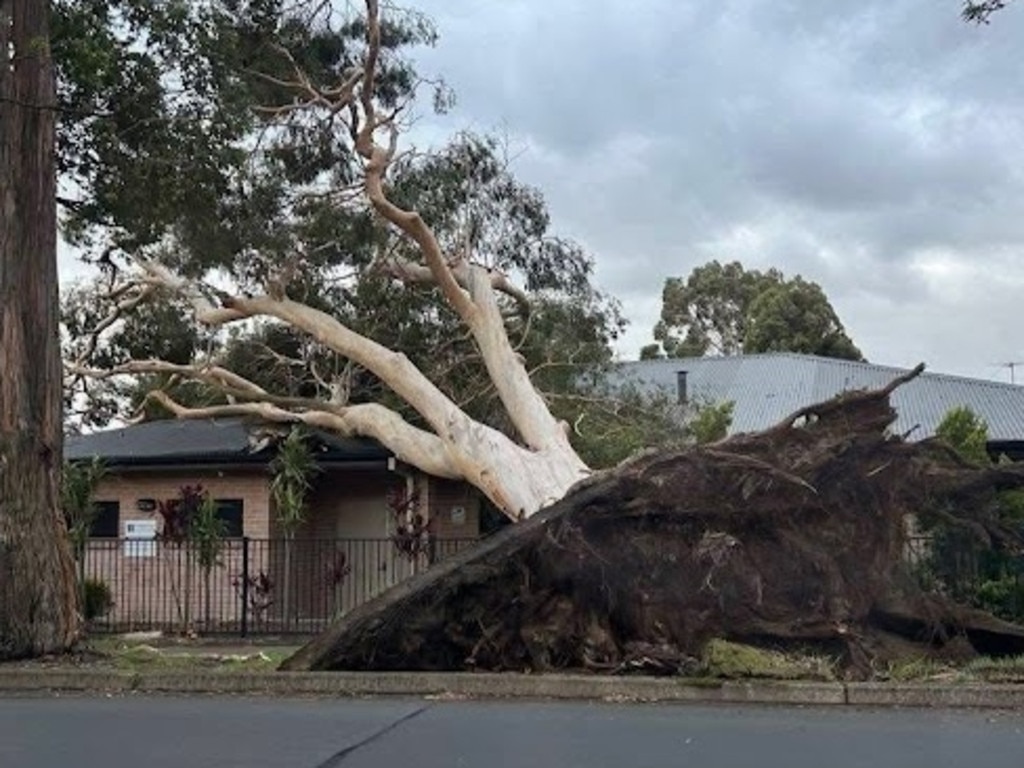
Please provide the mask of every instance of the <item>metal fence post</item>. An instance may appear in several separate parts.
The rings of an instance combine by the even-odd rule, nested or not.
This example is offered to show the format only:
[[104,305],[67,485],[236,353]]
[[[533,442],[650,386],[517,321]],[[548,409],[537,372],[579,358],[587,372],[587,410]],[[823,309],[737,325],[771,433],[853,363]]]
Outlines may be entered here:
[[248,630],[249,596],[250,577],[249,574],[249,539],[246,535],[242,537],[242,562],[241,597],[242,602],[241,611],[241,620],[240,633],[242,637],[246,637]]

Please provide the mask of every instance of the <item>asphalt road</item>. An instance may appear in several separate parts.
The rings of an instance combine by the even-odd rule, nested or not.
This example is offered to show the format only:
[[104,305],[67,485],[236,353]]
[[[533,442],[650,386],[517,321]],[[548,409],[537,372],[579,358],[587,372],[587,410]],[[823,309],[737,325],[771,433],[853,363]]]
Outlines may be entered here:
[[1024,765],[1024,713],[786,708],[759,708],[523,702],[447,702],[380,700],[280,700],[202,697],[127,697],[116,698],[0,698],[0,767],[5,768],[228,768],[334,768],[452,768],[456,766],[555,768],[643,768],[649,766],[692,766],[702,768],[855,768],[1000,767]]

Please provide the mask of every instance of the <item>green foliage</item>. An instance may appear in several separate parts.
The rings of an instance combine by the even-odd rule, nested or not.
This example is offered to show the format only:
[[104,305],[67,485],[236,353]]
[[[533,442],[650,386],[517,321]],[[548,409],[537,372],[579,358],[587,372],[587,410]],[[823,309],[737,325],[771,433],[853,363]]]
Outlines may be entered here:
[[[294,204],[293,191],[325,175],[343,180],[351,177],[352,154],[329,117],[273,111],[293,101],[293,91],[280,83],[293,79],[296,64],[316,87],[333,84],[361,58],[365,25],[356,17],[345,19],[329,4],[267,0],[174,0],[157,3],[140,0],[54,0],[53,53],[58,68],[60,169],[70,188],[82,190],[79,199],[65,202],[65,232],[78,246],[132,250],[159,243],[171,234],[186,263],[233,266],[252,248],[279,252],[289,245],[289,228],[279,226],[282,214]],[[417,13],[393,13],[385,24],[379,90],[381,104],[390,107],[411,93],[417,77],[400,52],[413,45],[431,45],[437,37],[431,25]],[[253,162],[257,136],[259,162]]]
[[95,507],[94,498],[97,487],[106,473],[106,468],[102,460],[97,457],[88,462],[65,462],[62,470],[60,494],[61,507],[76,560],[81,560],[92,523],[95,517]]
[[987,580],[980,583],[972,597],[973,604],[998,616],[1013,621],[1019,621],[1024,615],[1024,576],[1019,560],[1010,568],[997,578]]
[[654,336],[661,343],[668,357],[701,356],[710,353],[725,355],[741,354],[746,333],[746,319],[748,308],[756,296],[768,286],[780,283],[784,278],[777,269],[762,273],[756,270],[747,270],[738,262],[723,264],[713,261],[693,270],[687,279],[671,277],[665,281],[661,318],[654,331]]
[[[448,248],[458,246],[467,218],[475,221],[472,238],[481,260],[503,270],[513,270],[525,276],[531,304],[529,313],[508,300],[508,331],[539,389],[565,407],[581,373],[611,360],[611,345],[625,326],[618,304],[591,286],[592,261],[575,243],[552,236],[548,214],[539,193],[515,180],[505,167],[500,144],[489,138],[462,134],[436,154],[403,162],[394,171],[395,195],[422,210]],[[290,292],[310,305],[328,312],[356,331],[404,354],[470,415],[500,429],[511,430],[481,358],[453,312],[431,286],[402,286],[370,266],[373,243],[384,243],[401,254],[409,246],[378,228],[359,211],[307,208],[300,228],[303,250],[321,255]],[[91,357],[101,367],[110,367],[134,358],[160,357],[175,362],[207,359],[239,374],[274,394],[311,398],[337,397],[339,393],[325,388],[324,381],[335,382],[348,402],[378,402],[396,409],[415,424],[420,419],[370,374],[312,340],[278,323],[263,322],[219,338],[195,333],[184,308],[172,303],[166,311],[132,314]],[[123,407],[139,408],[150,390],[162,389],[184,405],[223,404],[225,396],[206,387],[167,376],[145,376],[126,381],[104,381],[91,385],[85,422],[101,426]],[[64,323],[72,342],[66,356],[78,358],[90,329],[111,309],[101,280],[65,296]],[[169,415],[152,405],[146,407],[147,418],[160,418]],[[339,269],[355,279],[341,282]],[[565,412],[571,422],[578,414]]]
[[[552,410],[555,415],[572,419],[573,429],[571,440],[579,456],[592,468],[599,469],[612,467],[643,449],[681,444],[685,439],[678,420],[678,410],[671,400],[663,396],[650,396],[632,387],[625,387],[614,393],[606,393],[597,385],[580,385],[576,392],[553,398]],[[601,377],[602,373],[592,372],[594,376]]]
[[196,560],[203,572],[209,572],[216,566],[220,564],[220,559],[224,546],[224,540],[227,530],[225,521],[220,518],[217,503],[207,491],[202,497],[192,517],[189,534]]
[[[848,337],[839,319],[820,286],[798,276],[788,281],[779,270],[747,270],[738,262],[723,264],[713,261],[693,270],[687,279],[668,278],[664,286],[661,318],[653,333],[669,357],[701,356],[707,354],[730,355],[755,352],[786,351],[858,360],[863,359],[861,353]],[[647,357],[657,356],[656,346],[646,349]]]
[[988,23],[991,15],[996,12],[1003,9],[1009,4],[1010,0],[964,0],[964,6],[961,14],[966,21],[977,23]]
[[312,487],[312,479],[319,469],[304,431],[297,427],[290,430],[286,438],[278,443],[278,451],[271,465],[273,476],[271,483],[271,495],[274,502],[276,519],[284,531],[286,538],[291,538],[306,518],[307,511],[307,496]]
[[225,522],[220,519],[218,504],[201,485],[185,485],[180,488],[176,497],[158,502],[157,510],[162,520],[160,535],[161,540],[180,546],[187,546],[199,554],[205,568],[215,565],[222,549],[222,540],[226,532]]
[[698,406],[686,425],[686,433],[698,444],[705,444],[715,442],[725,438],[732,423],[735,402],[728,401],[720,403]]
[[[1018,554],[982,541],[969,529],[948,523],[944,516],[926,516],[920,521],[931,536],[928,556],[918,567],[919,575],[930,587],[942,590],[957,599],[1011,621],[1021,621],[1024,617],[1024,559]],[[966,460],[980,466],[991,465],[991,460],[987,451],[988,429],[986,422],[969,408],[961,406],[948,410],[936,431],[936,435]],[[1020,491],[1003,491],[995,494],[985,512],[995,524],[1019,528],[1024,520],[1024,494]]]
[[982,656],[971,660],[964,666],[963,671],[972,677],[979,678],[991,682],[1013,682],[1017,683],[1024,682],[1024,655],[1018,655],[993,658],[993,657]]
[[647,360],[664,359],[665,355],[660,344],[654,343],[652,344],[645,345],[640,349],[639,360]]
[[102,580],[94,579],[86,579],[83,583],[82,591],[83,597],[83,616],[87,622],[105,615],[114,607],[112,592],[108,584]]
[[770,286],[756,295],[747,309],[744,351],[750,353],[786,351],[852,360],[862,360],[863,356],[847,335],[839,319],[820,286],[797,276],[791,280]]
[[991,460],[987,452],[988,432],[988,425],[983,419],[966,406],[960,406],[951,409],[946,413],[936,430],[936,435],[944,441],[966,460],[983,465],[989,464]]

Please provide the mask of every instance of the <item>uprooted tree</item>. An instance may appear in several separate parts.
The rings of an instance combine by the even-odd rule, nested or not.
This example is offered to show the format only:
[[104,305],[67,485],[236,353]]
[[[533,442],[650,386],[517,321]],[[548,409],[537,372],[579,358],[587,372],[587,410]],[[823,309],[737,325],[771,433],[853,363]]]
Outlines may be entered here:
[[935,652],[962,657],[971,653],[1018,654],[1024,651],[1024,629],[921,590],[902,561],[908,515],[937,515],[990,543],[1020,551],[1020,534],[990,514],[988,502],[997,490],[1024,485],[1024,468],[972,465],[939,440],[912,445],[887,431],[896,416],[887,399],[891,389],[920,372],[922,366],[879,391],[850,393],[801,410],[765,432],[738,435],[710,445],[644,455],[589,481],[560,502],[354,610],[285,663],[285,669],[462,669],[521,670],[582,669],[610,673],[642,671],[675,674],[686,670],[709,639],[722,638],[823,652],[842,658],[850,675],[865,676],[892,659]]

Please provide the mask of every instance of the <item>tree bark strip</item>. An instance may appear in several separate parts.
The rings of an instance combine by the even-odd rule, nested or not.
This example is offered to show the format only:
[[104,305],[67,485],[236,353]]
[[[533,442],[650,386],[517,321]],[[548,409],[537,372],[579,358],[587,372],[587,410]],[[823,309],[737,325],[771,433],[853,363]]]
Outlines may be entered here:
[[75,641],[78,624],[73,560],[59,508],[59,476],[62,459],[62,397],[58,313],[58,283],[56,250],[55,77],[49,49],[49,3],[44,0],[0,0],[0,52],[5,58],[0,70],[0,579],[0,658],[30,656],[65,650]]

